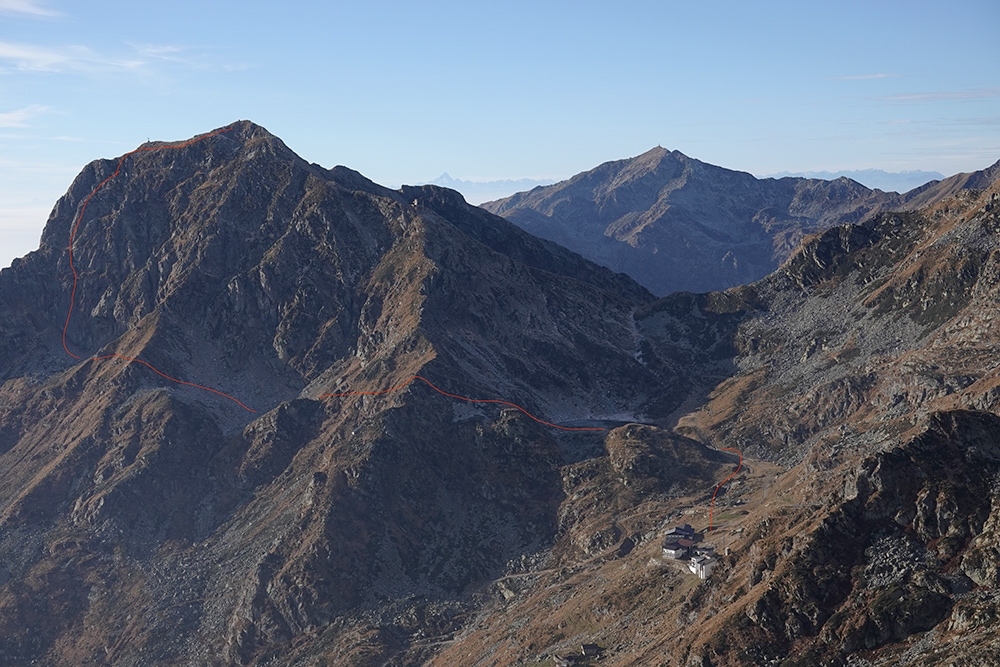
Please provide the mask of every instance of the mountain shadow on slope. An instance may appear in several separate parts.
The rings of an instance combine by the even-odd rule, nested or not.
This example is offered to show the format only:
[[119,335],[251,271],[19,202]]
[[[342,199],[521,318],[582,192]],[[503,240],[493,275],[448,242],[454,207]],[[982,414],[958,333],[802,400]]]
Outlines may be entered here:
[[[115,159],[88,164],[53,209],[38,249],[0,273],[0,554],[5,580],[0,588],[0,653],[7,664],[176,663],[276,664],[325,656],[347,666],[386,662],[405,652],[419,633],[454,631],[477,607],[477,592],[500,574],[506,562],[549,548],[557,531],[566,443],[560,434],[498,398],[551,422],[652,419],[677,407],[688,379],[666,351],[645,361],[631,315],[655,298],[634,282],[467,203],[455,192],[432,186],[391,191],[342,166],[329,170],[307,163],[259,126],[243,121],[185,147],[155,144],[122,160],[120,173],[92,194],[119,166]],[[77,283],[72,318],[66,318],[74,285],[66,243],[88,196],[73,247]],[[576,434],[584,449],[602,454],[601,435]],[[445,392],[494,402],[457,401],[412,378],[417,374]],[[124,357],[141,360],[188,384],[176,383]]]

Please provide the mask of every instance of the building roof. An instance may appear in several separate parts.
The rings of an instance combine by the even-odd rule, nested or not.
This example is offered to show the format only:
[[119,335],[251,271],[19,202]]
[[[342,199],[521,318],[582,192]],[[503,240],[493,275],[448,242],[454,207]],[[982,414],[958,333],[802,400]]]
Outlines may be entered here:
[[694,534],[694,528],[689,524],[684,524],[681,526],[676,526],[668,530],[666,534],[668,535],[685,534]]

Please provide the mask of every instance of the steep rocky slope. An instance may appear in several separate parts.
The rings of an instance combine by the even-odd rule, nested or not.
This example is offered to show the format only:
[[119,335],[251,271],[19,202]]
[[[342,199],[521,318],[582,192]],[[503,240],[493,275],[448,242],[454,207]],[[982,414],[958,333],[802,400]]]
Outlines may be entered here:
[[963,188],[984,186],[1000,167],[973,174],[959,174],[939,183],[932,182],[904,195],[871,190],[845,177],[830,181],[803,178],[757,179],[750,174],[717,167],[659,147],[636,157],[606,163],[563,182],[485,203],[483,207],[508,219],[532,233],[557,242],[604,266],[626,273],[658,295],[678,291],[706,292],[747,284],[768,275],[790,255],[804,236],[839,224],[862,221],[878,211],[910,209],[930,204]]
[[[436,392],[511,401],[550,422],[648,419],[676,408],[682,375],[643,364],[630,314],[654,298],[638,285],[466,203],[454,192],[430,186],[390,191],[343,167],[328,170],[306,163],[259,126],[242,122],[187,144],[150,144],[119,161],[99,160],[87,166],[52,211],[39,249],[0,273],[0,659],[5,664],[289,664],[326,655],[324,664],[365,665],[418,659],[421,635],[456,629],[478,604],[475,593],[502,573],[505,563],[549,548],[558,530],[562,467],[603,450],[600,432],[566,432],[547,427],[506,406],[457,400]],[[684,455],[691,477],[709,483],[726,462],[701,446]],[[72,268],[67,247],[76,220]]]
[[[680,419],[676,431],[697,441],[743,449],[749,464],[723,495],[713,543],[728,554],[707,582],[700,586],[659,557],[657,536],[673,521],[704,521],[704,498],[650,498],[623,508],[607,504],[589,515],[589,522],[636,527],[629,553],[608,552],[599,560],[578,557],[555,572],[541,570],[538,584],[504,606],[502,614],[482,617],[436,664],[447,664],[471,645],[477,655],[505,645],[504,661],[485,659],[473,664],[552,664],[553,657],[581,640],[596,641],[608,648],[602,664],[773,665],[995,665],[1000,646],[995,636],[1000,560],[996,533],[1000,509],[999,338],[994,326],[1000,282],[1000,183],[983,190],[964,190],[916,213],[879,215],[862,225],[838,227],[812,238],[775,274],[753,285],[718,294],[670,296],[637,312],[637,325],[652,350],[709,343],[735,366],[732,376],[714,389],[704,406]],[[575,493],[593,502],[616,483],[608,480]],[[514,633],[502,624],[514,618],[526,623]]]
[[[747,598],[742,615],[733,611],[701,638],[706,663],[739,664],[732,642],[736,636],[759,636],[761,651],[796,656],[789,664],[841,663],[849,654],[869,649],[872,664],[920,664],[932,653],[936,664],[992,664],[1000,648],[987,632],[985,618],[996,605],[996,516],[1000,485],[997,334],[993,325],[1000,286],[1000,183],[983,190],[964,190],[914,214],[882,214],[862,226],[835,228],[809,241],[778,273],[752,287],[762,307],[742,324],[735,338],[740,372],[717,388],[706,406],[681,421],[679,431],[720,444],[738,442],[749,452],[792,466],[784,484],[790,495],[811,510],[768,516],[758,523],[757,543],[745,547],[749,562],[735,564],[726,589],[743,585]],[[768,578],[756,576],[754,561],[767,563]]]
[[[813,235],[773,275],[750,285],[708,294],[679,293],[658,299],[633,282],[433,186],[384,189],[349,169],[309,165],[260,127],[244,121],[190,144],[152,144],[122,160],[89,164],[54,208],[39,248],[0,275],[0,661],[12,665],[550,665],[585,642],[599,644],[605,665],[995,665],[1000,561],[1000,340],[993,326],[1000,283],[1000,183],[957,179],[919,211],[879,214]],[[661,555],[663,529],[684,521],[706,530],[719,564],[704,583]],[[563,427],[607,426],[605,431],[567,431],[540,423],[510,404],[466,401],[454,396],[514,401],[530,414]],[[72,256],[78,280],[75,298],[67,243],[79,217]]]

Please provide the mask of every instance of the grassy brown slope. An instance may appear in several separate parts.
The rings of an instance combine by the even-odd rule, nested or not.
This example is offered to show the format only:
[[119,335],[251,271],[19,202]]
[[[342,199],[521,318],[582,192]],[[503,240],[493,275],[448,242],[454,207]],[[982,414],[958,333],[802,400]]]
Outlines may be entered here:
[[[687,573],[670,571],[657,556],[662,528],[687,516],[683,507],[707,498],[632,497],[612,471],[622,454],[609,437],[607,457],[563,470],[569,484],[560,513],[568,523],[549,563],[500,582],[494,609],[445,642],[435,664],[551,664],[551,655],[573,651],[580,642],[595,641],[607,648],[605,664],[778,665],[843,664],[849,654],[863,656],[877,664],[919,664],[927,656],[987,665],[997,646],[988,629],[997,597],[996,519],[998,458],[996,340],[998,185],[984,191],[966,191],[917,213],[882,216],[859,228],[836,229],[814,238],[774,276],[722,301],[677,294],[638,311],[639,328],[653,345],[696,339],[735,352],[736,374],[715,389],[704,407],[680,420],[678,431],[717,445],[743,448],[752,473],[734,483],[718,514],[728,525],[711,539],[732,550],[708,581],[697,585]],[[691,350],[689,359],[726,376],[727,354],[713,361],[711,346]]]

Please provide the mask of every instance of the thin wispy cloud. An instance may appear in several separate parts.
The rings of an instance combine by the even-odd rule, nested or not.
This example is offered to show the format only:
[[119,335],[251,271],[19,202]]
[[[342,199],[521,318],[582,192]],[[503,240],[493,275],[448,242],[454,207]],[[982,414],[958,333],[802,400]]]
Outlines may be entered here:
[[153,59],[189,65],[198,65],[198,58],[194,53],[195,49],[176,45],[164,45],[140,44],[128,42],[127,44],[142,56]]
[[870,80],[892,78],[897,77],[899,74],[879,73],[872,74],[848,75],[843,76],[827,77],[826,80],[835,81],[845,81]]
[[85,46],[48,47],[0,41],[0,63],[5,63],[22,71],[47,72],[84,72],[133,71],[141,69],[145,63],[142,59],[120,59],[104,57]]
[[873,98],[882,101],[902,103],[911,103],[956,100],[976,100],[1000,97],[1000,86],[990,88],[983,88],[961,91],[944,91],[897,94]]
[[45,7],[35,0],[0,0],[0,14],[16,14],[40,17],[51,17],[62,16],[61,12],[52,10]]
[[224,71],[226,67],[216,62],[210,52],[216,50],[211,47],[198,47],[164,44],[140,44],[131,42],[127,44],[142,57],[147,59],[152,63],[167,67],[179,67],[191,70],[210,71]]
[[36,116],[46,111],[49,108],[41,105],[30,105],[26,107],[12,111],[0,113],[0,128],[19,128],[27,126],[27,121]]
[[1000,116],[995,116],[991,117],[978,117],[954,119],[951,121],[955,124],[960,125],[984,125],[993,126],[1000,125]]
[[156,63],[177,65],[191,69],[230,71],[249,67],[241,64],[233,65],[219,64],[211,61],[206,54],[207,47],[187,47],[172,45],[127,44],[132,53],[119,56],[111,56],[99,53],[86,46],[74,45],[54,47],[11,42],[0,40],[0,72],[5,68],[15,69],[22,72],[95,74],[102,73],[125,73],[150,74],[159,68]]
[[187,46],[167,44],[151,44],[127,42],[128,46],[135,50],[142,57],[151,61],[156,61],[185,66],[193,69],[221,71],[237,71],[251,68],[245,64],[220,64],[211,57],[211,52],[219,51],[219,47],[194,46]]

